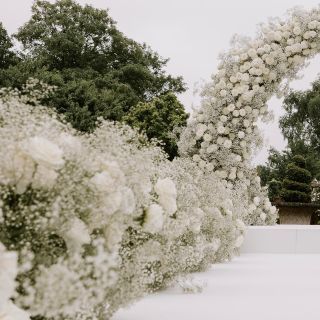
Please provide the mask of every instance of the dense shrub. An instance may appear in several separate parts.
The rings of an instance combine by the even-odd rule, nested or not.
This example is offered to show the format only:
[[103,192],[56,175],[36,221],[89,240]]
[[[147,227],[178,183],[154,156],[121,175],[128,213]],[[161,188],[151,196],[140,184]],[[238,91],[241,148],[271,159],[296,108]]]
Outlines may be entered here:
[[310,185],[311,181],[311,175],[309,171],[305,167],[305,160],[302,156],[298,155],[293,157],[293,162],[288,164],[286,172],[286,178],[283,182],[281,195],[284,200],[290,202],[311,202],[311,189]]

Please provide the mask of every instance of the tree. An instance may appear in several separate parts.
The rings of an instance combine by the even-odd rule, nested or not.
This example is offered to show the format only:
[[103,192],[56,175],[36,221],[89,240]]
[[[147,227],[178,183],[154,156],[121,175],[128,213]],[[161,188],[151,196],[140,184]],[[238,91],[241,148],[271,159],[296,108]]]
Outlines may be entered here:
[[311,202],[311,188],[310,184],[312,179],[311,174],[306,168],[306,162],[303,156],[297,155],[293,157],[292,161],[288,164],[286,172],[286,177],[283,181],[281,195],[283,199],[288,202]]
[[141,102],[131,109],[129,113],[123,119],[131,126],[139,128],[141,131],[145,132],[149,139],[156,138],[164,143],[164,149],[168,154],[170,159],[173,159],[177,154],[178,149],[177,144],[178,132],[176,137],[173,133],[175,128],[178,128],[186,125],[188,116],[185,112],[184,107],[172,93],[169,93],[156,98],[150,102],[144,103]]
[[289,147],[295,146],[298,144],[312,147],[319,155],[320,151],[320,110],[319,106],[320,102],[320,80],[318,80],[314,82],[313,81],[311,90],[301,91],[293,91],[285,98],[283,106],[286,112],[284,116],[280,120],[280,126],[285,138],[288,139],[288,143]]
[[13,46],[13,44],[7,32],[4,28],[1,22],[0,23],[0,69],[4,69],[7,68],[16,61],[17,58],[12,50]]
[[[22,45],[22,50],[19,54],[22,58],[18,64],[5,70],[0,70],[0,87],[11,86],[20,89],[30,76],[56,87],[55,91],[41,102],[63,114],[67,120],[77,129],[86,132],[93,131],[99,117],[115,121],[122,121],[127,114],[140,103],[145,103],[148,107],[156,99],[180,93],[186,89],[181,77],[173,77],[164,71],[168,60],[162,58],[145,44],[140,44],[128,38],[117,29],[116,24],[109,15],[107,11],[94,8],[88,5],[82,6],[72,0],[57,0],[54,4],[47,1],[35,0],[32,9],[32,15],[29,21],[21,27],[15,37]],[[167,120],[168,128],[162,127],[164,131],[163,138],[169,133],[169,128],[176,126],[174,117]],[[176,103],[169,104],[163,103],[158,103],[159,108],[176,108]],[[180,109],[182,118],[188,115]],[[164,144],[170,149],[168,138]],[[173,115],[177,110],[172,110]],[[168,112],[163,109],[162,113]],[[155,137],[160,138],[159,134]]]

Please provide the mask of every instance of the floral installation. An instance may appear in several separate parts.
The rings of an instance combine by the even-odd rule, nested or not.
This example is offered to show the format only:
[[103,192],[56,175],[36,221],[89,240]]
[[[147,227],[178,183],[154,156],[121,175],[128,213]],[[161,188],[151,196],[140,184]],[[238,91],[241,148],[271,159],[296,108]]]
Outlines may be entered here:
[[283,80],[290,80],[295,78],[297,73],[319,50],[320,10],[316,9],[307,11],[298,8],[289,12],[289,17],[285,19],[276,18],[271,20],[268,24],[263,24],[259,27],[256,39],[234,37],[231,50],[221,56],[217,74],[212,77],[213,81],[205,86],[201,108],[194,115],[192,121],[185,131],[180,143],[180,152],[185,156],[192,157],[199,167],[208,172],[216,172],[221,178],[226,180],[231,190],[237,181],[242,181],[247,185],[249,206],[248,215],[243,220],[248,224],[258,224],[273,223],[276,218],[276,210],[270,203],[267,198],[266,190],[261,189],[259,180],[256,173],[252,171],[250,163],[252,154],[261,143],[261,138],[257,124],[258,119],[267,121],[270,117],[267,107],[267,102],[275,93],[279,95],[286,93],[287,86],[283,84]]
[[260,28],[256,40],[236,39],[230,52],[222,56],[219,71],[205,88],[201,107],[183,133],[179,146],[181,157],[169,161],[161,149],[129,127],[101,120],[96,130],[90,134],[80,134],[53,112],[38,104],[39,90],[33,90],[33,86],[40,86],[45,92],[55,90],[33,79],[25,86],[25,93],[7,89],[0,92],[0,319],[81,320],[109,319],[119,308],[124,307],[147,294],[178,282],[185,292],[200,291],[201,285],[188,279],[186,274],[204,270],[213,264],[231,259],[237,253],[244,239],[246,224],[273,224],[277,213],[266,196],[266,191],[260,187],[260,180],[250,165],[250,156],[261,140],[256,124],[258,118],[268,118],[266,103],[273,93],[277,92],[283,79],[292,79],[306,60],[316,54],[319,46],[320,13],[317,9],[307,12],[296,9],[287,20],[276,19]]

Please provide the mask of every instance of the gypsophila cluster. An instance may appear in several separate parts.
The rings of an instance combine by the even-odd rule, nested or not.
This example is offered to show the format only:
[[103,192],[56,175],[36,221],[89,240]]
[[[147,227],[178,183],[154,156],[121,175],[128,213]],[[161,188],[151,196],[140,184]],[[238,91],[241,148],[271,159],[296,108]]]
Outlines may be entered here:
[[250,163],[251,155],[261,141],[257,124],[258,119],[267,119],[269,115],[266,103],[271,96],[276,93],[281,93],[280,84],[285,79],[290,80],[294,78],[300,68],[304,66],[306,61],[314,56],[319,50],[320,10],[316,9],[309,11],[295,9],[289,13],[288,19],[274,19],[259,28],[257,37],[253,40],[235,37],[231,50],[221,56],[217,74],[213,76],[213,81],[207,85],[203,92],[203,100],[201,108],[195,113],[192,121],[186,130],[180,143],[180,150],[185,156],[192,157],[199,167],[209,172],[215,172],[232,186],[236,180],[245,182],[251,202],[249,219],[245,222],[263,224],[275,221],[276,211],[266,199],[266,193],[261,189],[256,181],[257,174],[251,172]]

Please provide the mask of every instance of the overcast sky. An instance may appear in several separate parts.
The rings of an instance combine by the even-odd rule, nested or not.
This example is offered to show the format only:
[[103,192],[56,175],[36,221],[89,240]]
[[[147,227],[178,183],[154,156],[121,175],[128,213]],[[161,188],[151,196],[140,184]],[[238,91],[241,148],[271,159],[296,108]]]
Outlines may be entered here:
[[[318,0],[174,0],[77,0],[82,4],[87,3],[99,8],[109,9],[111,17],[117,21],[119,29],[134,40],[147,43],[162,56],[170,58],[168,65],[168,72],[175,75],[182,75],[188,86],[188,91],[179,97],[188,110],[199,104],[199,96],[193,92],[216,71],[219,53],[228,49],[231,36],[236,33],[248,36],[255,36],[256,26],[261,22],[266,22],[269,17],[283,16],[287,10],[295,6],[310,8],[318,5]],[[30,17],[33,0],[0,0],[0,18],[9,33],[13,33]],[[273,146],[280,150],[286,146],[277,123],[279,117],[282,113],[280,100],[272,98],[269,104],[275,115],[275,121],[267,125],[262,125],[265,139],[265,145],[262,151],[255,158],[255,163],[262,163],[266,160],[268,146]],[[307,89],[320,71],[320,59],[316,57],[302,74],[302,79],[293,83],[292,87],[296,89]]]

